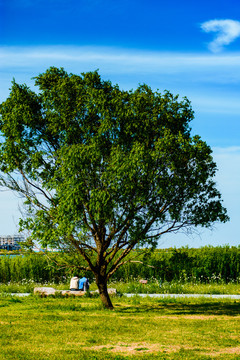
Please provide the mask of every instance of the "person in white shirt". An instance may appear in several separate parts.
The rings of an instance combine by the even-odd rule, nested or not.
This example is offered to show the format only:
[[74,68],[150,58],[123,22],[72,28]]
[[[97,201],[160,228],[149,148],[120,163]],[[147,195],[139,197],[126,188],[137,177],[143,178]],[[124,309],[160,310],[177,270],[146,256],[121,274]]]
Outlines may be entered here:
[[70,285],[70,290],[73,291],[79,291],[79,280],[78,276],[75,276],[71,278]]

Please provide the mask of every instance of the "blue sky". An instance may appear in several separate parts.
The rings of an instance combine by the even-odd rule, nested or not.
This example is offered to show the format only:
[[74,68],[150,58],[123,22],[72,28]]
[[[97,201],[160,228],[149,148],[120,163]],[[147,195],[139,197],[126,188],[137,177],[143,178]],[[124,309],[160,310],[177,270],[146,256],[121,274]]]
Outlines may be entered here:
[[[229,224],[215,224],[213,231],[200,230],[200,235],[187,236],[183,234],[166,235],[159,241],[162,247],[187,245],[191,246],[216,245],[239,245],[238,231],[240,194],[239,186],[240,180],[240,5],[237,0],[224,1],[220,0],[195,2],[191,0],[180,1],[106,0],[0,0],[0,102],[8,96],[13,76],[19,82],[33,86],[32,78],[52,65],[64,67],[67,71],[77,73],[98,69],[103,78],[108,79],[125,89],[135,88],[139,83],[148,83],[153,89],[166,90],[190,98],[195,114],[195,119],[192,124],[192,133],[200,135],[213,149],[213,155],[219,169],[216,180],[231,218]],[[2,192],[0,196],[0,234],[16,233],[19,214],[19,199],[8,192]]]

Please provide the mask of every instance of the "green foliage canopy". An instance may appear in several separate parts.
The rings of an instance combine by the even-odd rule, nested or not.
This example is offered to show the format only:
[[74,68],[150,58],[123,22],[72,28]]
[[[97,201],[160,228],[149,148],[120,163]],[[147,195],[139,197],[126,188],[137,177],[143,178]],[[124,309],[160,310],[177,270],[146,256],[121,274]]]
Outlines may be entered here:
[[125,257],[137,246],[155,245],[162,234],[198,226],[210,227],[214,221],[227,221],[226,209],[222,205],[221,198],[213,179],[216,172],[216,165],[213,161],[210,147],[197,136],[191,136],[189,123],[194,117],[189,100],[185,98],[181,101],[169,92],[162,94],[155,92],[147,85],[141,85],[134,91],[125,91],[108,81],[102,80],[98,72],[85,73],[80,76],[68,73],[63,69],[52,67],[35,78],[35,84],[39,90],[36,94],[26,86],[13,82],[9,98],[0,106],[2,139],[0,154],[1,184],[25,196],[29,215],[21,221],[21,227],[30,230],[32,238],[39,240],[44,245],[75,248],[86,261],[90,270],[94,273],[101,293],[100,283],[105,283],[124,261]]

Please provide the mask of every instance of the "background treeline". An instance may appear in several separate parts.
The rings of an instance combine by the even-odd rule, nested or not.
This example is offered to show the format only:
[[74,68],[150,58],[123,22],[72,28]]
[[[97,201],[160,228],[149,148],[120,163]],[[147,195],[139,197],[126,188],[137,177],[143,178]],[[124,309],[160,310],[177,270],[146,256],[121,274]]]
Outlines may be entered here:
[[[184,247],[179,249],[174,248],[166,249],[157,249],[144,255],[140,250],[135,250],[134,254],[136,262],[129,263],[118,269],[113,278],[114,280],[129,281],[135,278],[156,279],[160,282],[178,280],[185,282],[192,281],[205,282],[240,282],[240,246],[236,247],[223,246],[215,247],[208,246],[196,249]],[[66,254],[61,255],[52,253],[48,256],[43,253],[29,253],[24,255],[18,255],[13,257],[6,255],[0,256],[0,283],[17,282],[26,280],[30,280],[41,283],[48,282],[52,282],[56,283],[69,281],[69,278],[75,273],[81,276],[81,271],[75,271],[72,266],[76,260],[73,256]],[[87,276],[92,280],[92,276],[90,272]],[[66,266],[68,263],[70,267]]]

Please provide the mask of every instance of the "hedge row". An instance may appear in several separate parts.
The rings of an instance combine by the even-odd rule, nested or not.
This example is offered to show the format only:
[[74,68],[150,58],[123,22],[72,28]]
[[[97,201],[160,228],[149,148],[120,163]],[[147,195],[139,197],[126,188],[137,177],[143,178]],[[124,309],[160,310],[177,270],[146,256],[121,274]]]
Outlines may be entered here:
[[[174,248],[166,249],[157,249],[144,257],[140,250],[134,252],[134,255],[139,255],[136,259],[137,262],[129,263],[118,269],[113,278],[113,279],[118,280],[128,281],[134,278],[143,278],[148,279],[155,278],[161,281],[171,281],[175,280],[207,282],[226,282],[235,281],[240,282],[240,247],[221,246],[217,247],[206,246],[198,249],[184,247],[179,249]],[[31,280],[37,282],[56,282],[54,283],[69,281],[69,277],[73,274],[73,267],[57,266],[53,262],[49,265],[46,254],[27,254],[23,256],[20,255],[12,257],[5,255],[0,256],[0,283],[7,283],[10,281],[16,281]],[[73,257],[69,257],[69,264],[75,263]],[[55,257],[61,258],[63,255],[54,254]],[[92,278],[91,274],[87,275]],[[66,262],[66,255],[64,261]]]

